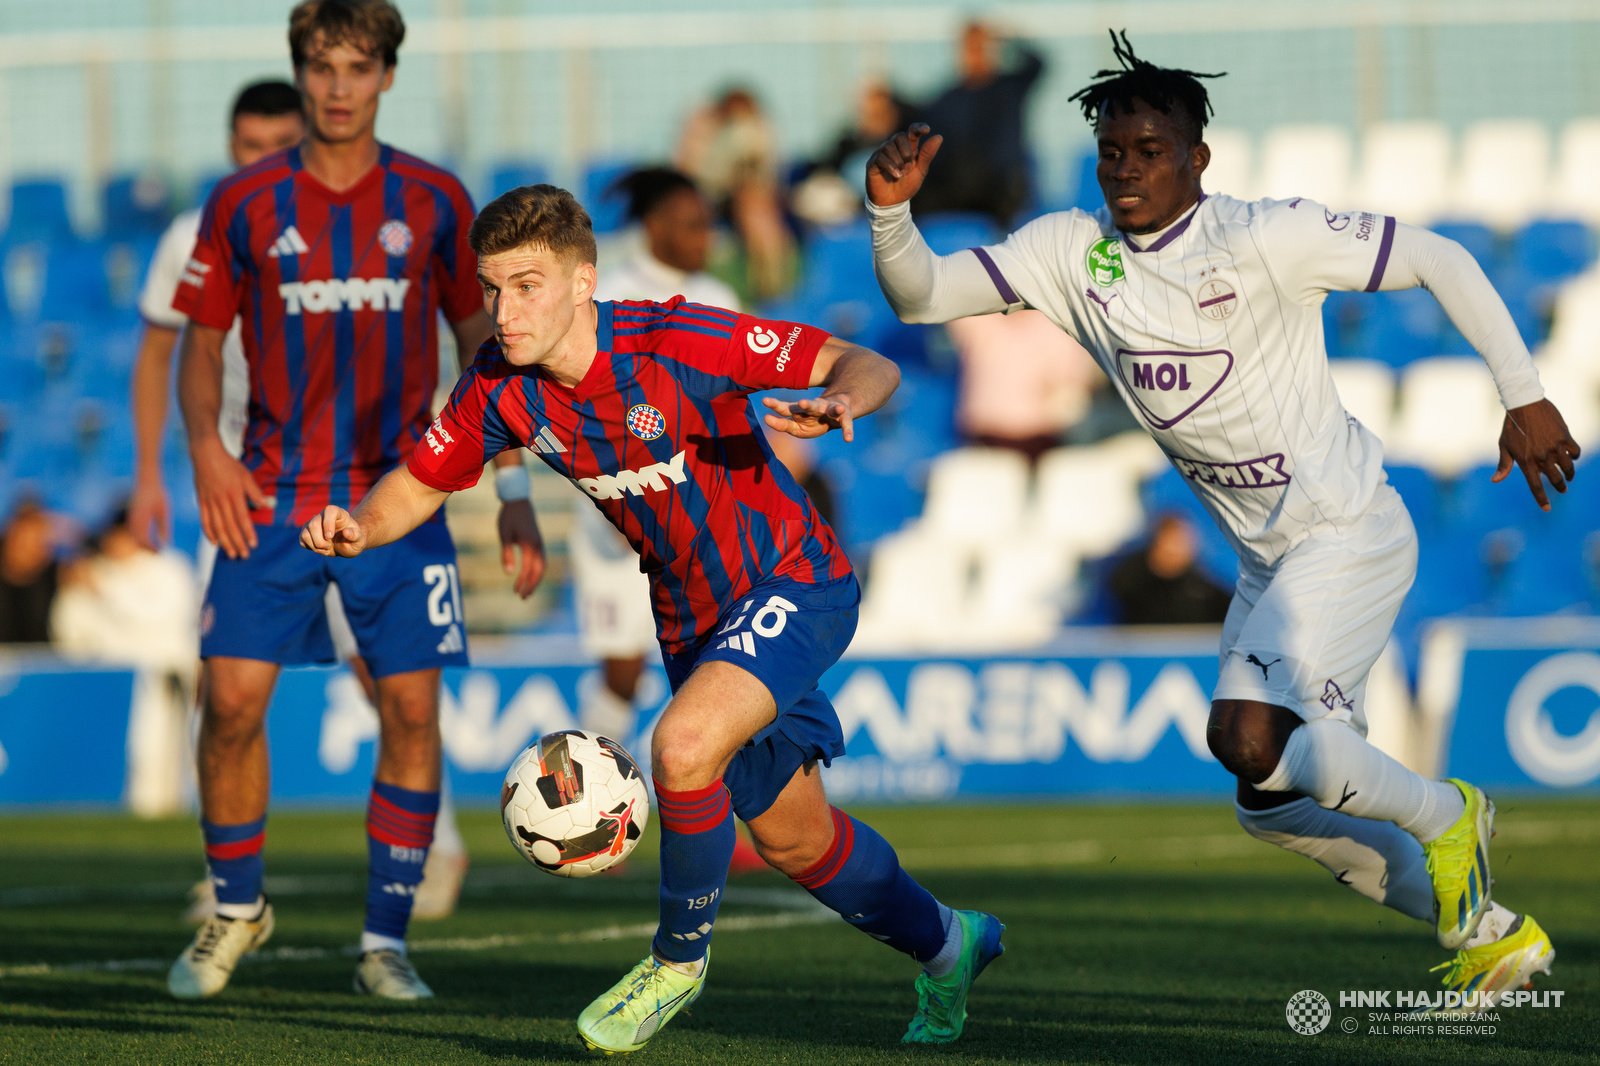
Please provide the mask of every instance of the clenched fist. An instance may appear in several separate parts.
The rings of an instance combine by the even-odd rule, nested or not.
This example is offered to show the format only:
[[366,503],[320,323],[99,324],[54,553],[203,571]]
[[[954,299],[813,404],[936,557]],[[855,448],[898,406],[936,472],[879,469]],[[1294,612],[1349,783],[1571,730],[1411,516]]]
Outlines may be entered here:
[[910,200],[920,190],[932,160],[942,143],[942,134],[929,137],[930,127],[923,123],[915,123],[905,131],[896,134],[879,147],[867,163],[867,192],[872,203],[879,206],[889,206]]
[[365,549],[367,540],[366,533],[350,514],[340,507],[328,505],[321,514],[313,518],[303,527],[300,539],[302,546],[325,556],[351,558],[357,556]]

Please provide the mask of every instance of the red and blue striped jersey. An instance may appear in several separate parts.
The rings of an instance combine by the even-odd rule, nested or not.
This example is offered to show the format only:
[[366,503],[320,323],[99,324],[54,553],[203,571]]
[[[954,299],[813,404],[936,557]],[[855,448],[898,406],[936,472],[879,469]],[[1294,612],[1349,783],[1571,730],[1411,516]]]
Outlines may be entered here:
[[193,321],[226,331],[238,315],[250,377],[249,418],[242,459],[275,508],[251,513],[256,524],[300,525],[329,504],[352,508],[381,476],[404,459],[427,426],[438,375],[437,312],[455,323],[483,307],[467,233],[475,213],[465,189],[449,172],[383,145],[378,164],[348,191],[331,191],[303,168],[298,146],[269,157],[219,183],[206,205],[198,241],[182,277],[173,306]]
[[578,387],[568,390],[537,369],[507,364],[496,341],[488,341],[409,460],[409,469],[421,482],[448,493],[474,486],[487,462],[504,449],[526,446],[584,491],[638,552],[650,582],[659,638],[668,652],[680,651],[713,631],[717,618],[758,582],[775,575],[809,583],[844,577],[851,568],[833,532],[773,453],[747,396],[766,388],[806,389],[826,332],[805,325],[761,319],[686,301],[680,296],[666,302],[598,303],[598,355]]

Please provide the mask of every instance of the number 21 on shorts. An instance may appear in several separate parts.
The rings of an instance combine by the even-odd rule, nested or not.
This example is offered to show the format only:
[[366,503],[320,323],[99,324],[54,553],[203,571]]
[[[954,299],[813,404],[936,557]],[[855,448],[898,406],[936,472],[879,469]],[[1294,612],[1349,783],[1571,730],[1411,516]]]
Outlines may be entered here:
[[435,626],[444,626],[462,620],[461,602],[457,566],[452,564],[430,564],[423,569],[423,581],[430,586],[427,602],[428,621]]

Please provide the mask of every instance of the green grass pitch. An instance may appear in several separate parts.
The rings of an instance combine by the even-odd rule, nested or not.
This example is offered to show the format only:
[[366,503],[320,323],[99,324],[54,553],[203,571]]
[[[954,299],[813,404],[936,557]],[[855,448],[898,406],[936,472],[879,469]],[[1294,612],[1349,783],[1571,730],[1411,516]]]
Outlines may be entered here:
[[[1501,1009],[1495,1035],[1381,1035],[1367,1032],[1367,1011],[1339,1007],[1339,990],[1436,988],[1428,968],[1446,958],[1427,928],[1343,890],[1318,866],[1245,837],[1227,804],[901,807],[857,811],[900,848],[906,866],[952,906],[989,909],[1006,921],[1008,952],[976,984],[965,1038],[945,1048],[905,1047],[898,1042],[914,1006],[914,964],[835,919],[806,909],[806,896],[777,874],[735,878],[721,914],[706,995],[638,1055],[649,1063],[1330,1063],[1593,1063],[1600,1026],[1600,799],[1541,800],[1503,796],[1494,857],[1498,899],[1538,916],[1559,950],[1554,974],[1537,987],[1566,990],[1560,1009]],[[185,887],[200,873],[197,831],[190,821],[142,822],[112,816],[53,814],[0,817],[0,1063],[207,1063],[545,1063],[599,1060],[575,1038],[573,1018],[645,952],[654,917],[654,828],[623,874],[563,882],[540,873],[513,854],[492,810],[462,816],[475,865],[456,915],[413,927],[416,965],[440,996],[420,1007],[386,1005],[352,995],[350,946],[360,928],[365,848],[360,813],[275,813],[268,826],[268,874],[278,910],[277,934],[260,957],[242,964],[226,992],[204,1003],[176,1003],[164,993],[165,967],[191,934],[180,918]],[[1333,1025],[1317,1036],[1299,1036],[1285,1024],[1287,998],[1309,987],[1334,1001]],[[1347,1016],[1361,1021],[1354,1035],[1340,1029]]]

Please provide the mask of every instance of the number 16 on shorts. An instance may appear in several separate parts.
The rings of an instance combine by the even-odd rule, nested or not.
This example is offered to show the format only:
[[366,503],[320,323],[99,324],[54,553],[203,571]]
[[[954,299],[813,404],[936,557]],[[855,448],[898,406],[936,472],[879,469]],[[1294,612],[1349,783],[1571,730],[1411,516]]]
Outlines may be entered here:
[[[727,636],[715,645],[716,649],[727,648],[745,653],[753,657],[757,655],[755,637],[774,638],[782,633],[787,623],[788,614],[799,609],[795,604],[781,596],[771,595],[763,606],[750,613],[757,600],[751,598],[741,605],[738,615],[718,630],[718,636]],[[740,629],[748,621],[749,629]]]

